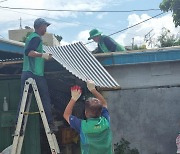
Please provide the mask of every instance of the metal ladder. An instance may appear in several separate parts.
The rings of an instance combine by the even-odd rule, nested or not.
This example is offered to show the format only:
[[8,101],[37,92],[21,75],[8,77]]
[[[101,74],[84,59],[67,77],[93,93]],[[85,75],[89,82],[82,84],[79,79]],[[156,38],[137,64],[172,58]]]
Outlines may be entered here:
[[[45,113],[42,103],[37,86],[35,80],[31,78],[28,78],[25,82],[23,94],[21,102],[21,105],[19,113],[18,120],[17,124],[13,141],[11,154],[21,154],[21,150],[22,148],[25,131],[28,118],[29,111],[32,97],[32,93],[28,94],[30,84],[31,85],[35,96],[39,111],[38,113],[40,113],[41,117],[44,127],[47,138],[49,143],[50,149],[52,154],[60,154],[60,151],[55,134],[50,130],[49,126]],[[28,102],[27,100],[28,97]],[[27,105],[26,103],[27,101]]]

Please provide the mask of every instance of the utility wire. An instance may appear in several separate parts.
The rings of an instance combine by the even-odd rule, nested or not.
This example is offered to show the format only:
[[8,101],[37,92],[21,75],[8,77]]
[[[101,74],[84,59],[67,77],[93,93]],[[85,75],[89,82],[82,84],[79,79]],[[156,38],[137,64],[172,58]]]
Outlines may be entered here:
[[4,36],[0,35],[0,37],[4,38]]
[[131,26],[116,32],[109,35],[110,36],[114,35],[115,34],[119,33],[126,30],[136,26],[147,21],[157,17],[163,14],[165,14],[163,13],[165,12],[161,13],[152,17],[142,21],[143,22],[140,22]]
[[0,2],[1,3],[9,0],[3,0],[1,1]]
[[[141,24],[147,21],[157,17],[163,14],[165,14],[163,13],[165,12],[161,13],[152,17],[142,21],[143,22],[140,22],[129,27],[123,29],[119,31],[113,33],[107,36],[112,36],[113,35],[124,31],[136,26]],[[91,43],[95,41],[92,41],[85,44],[86,45]]]
[[40,9],[32,8],[17,8],[2,6],[0,6],[0,8],[8,9],[21,10],[32,10],[41,11],[45,11],[60,12],[84,12],[91,13],[89,12],[93,13],[91,12],[96,13],[102,13],[106,12],[113,13],[121,13],[136,12],[142,12],[147,11],[145,12],[150,11],[158,11],[161,9],[149,9],[133,10],[121,10],[123,11],[115,10],[98,10],[100,11],[93,10],[89,11],[91,10],[80,10],[64,9],[46,9],[38,8]]
[[[74,22],[75,23],[68,21],[66,21],[58,19],[47,17],[40,16],[32,14],[21,12],[9,9],[7,9],[1,8],[8,11],[19,13],[22,14],[24,14],[32,16],[39,17],[52,20],[57,21],[59,21],[65,23],[79,25],[83,26],[88,27],[94,28],[94,25],[80,24],[82,23]],[[103,27],[98,26],[97,28],[102,29],[113,31],[112,29],[108,29]]]
[[[145,20],[136,24],[121,30],[116,32],[109,35],[107,36],[111,36],[118,33],[122,32],[138,25],[142,23],[157,17],[163,14],[165,14],[163,13],[165,12],[161,13]],[[28,9],[28,8],[16,8],[4,7],[0,6],[0,8],[6,9],[10,9],[12,11],[11,9]],[[67,11],[82,12],[86,12],[86,11],[74,10],[60,10],[63,11]],[[68,23],[72,23],[70,22],[59,20],[60,21]],[[86,45],[91,43],[95,41],[92,41],[85,44]],[[161,10],[159,9],[147,9],[150,10]],[[25,14],[35,16],[37,15],[35,15],[24,13]],[[14,11],[14,12],[21,13],[23,12]],[[82,25],[84,24],[75,23],[75,24]],[[83,26],[87,26],[91,27],[93,26],[85,25]],[[88,12],[95,12],[93,11],[87,11]],[[51,19],[56,20],[52,18],[49,18],[47,19]],[[41,9],[44,10],[49,11],[46,9]],[[96,12],[100,12],[102,11],[94,11]],[[38,9],[32,9],[35,10],[40,10]],[[136,10],[137,11],[142,11],[142,10]],[[135,11],[135,10],[131,10],[131,11]],[[29,10],[30,9],[32,8],[29,8]],[[144,9],[143,12],[144,11],[145,11]],[[118,12],[120,12],[119,10]]]

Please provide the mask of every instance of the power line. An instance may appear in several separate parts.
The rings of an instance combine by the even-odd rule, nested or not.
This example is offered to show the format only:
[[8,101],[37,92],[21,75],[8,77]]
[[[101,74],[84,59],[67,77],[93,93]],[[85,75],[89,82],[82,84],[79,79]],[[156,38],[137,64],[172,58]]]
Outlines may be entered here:
[[109,35],[110,36],[114,35],[115,34],[119,33],[126,30],[136,26],[147,21],[157,17],[163,14],[165,14],[163,13],[165,12],[161,13],[152,17],[145,20],[143,20],[143,21],[131,26],[116,32]]
[[[8,10],[9,11],[18,13],[23,14],[24,14],[32,16],[39,17],[52,20],[56,21],[60,21],[66,23],[72,24],[79,25],[83,26],[88,27],[94,28],[94,25],[88,25],[75,22],[77,23],[73,22],[71,22],[58,19],[48,17],[40,16],[32,14],[22,12],[16,11],[10,9],[6,9],[2,8],[5,10]],[[100,26],[96,27],[102,29],[111,30],[103,27],[98,27]]]
[[4,36],[0,35],[0,37],[5,38]]
[[[136,24],[121,30],[116,32],[109,35],[107,36],[112,36],[113,35],[124,31],[136,26],[142,23],[152,19],[163,14],[165,14],[163,13],[165,12],[161,13],[152,17],[145,20]],[[21,13],[33,16],[39,17],[39,16],[26,13],[22,12],[14,11],[13,12]],[[74,24],[86,26],[90,27],[94,27],[94,26],[77,23],[74,23]],[[0,8],[6,9],[10,9],[9,10],[12,11],[11,9],[12,9],[14,8],[10,8],[6,7],[8,8],[4,8],[0,6]],[[73,22],[62,21],[64,20],[58,20],[59,21],[67,23],[71,23]],[[57,20],[52,18],[44,17],[44,18],[48,19]],[[95,41],[92,41],[85,44],[85,45],[89,44]],[[156,10],[158,10],[157,8]]]
[[[67,23],[73,24],[80,25],[88,27],[94,27],[94,25],[92,26],[93,25],[89,25],[78,23],[74,23],[70,22],[57,19],[55,19],[47,17],[42,17],[48,19],[55,20]],[[27,9],[40,10],[40,9],[28,8],[18,8],[4,7],[0,6],[0,8],[4,9],[8,9],[12,11],[14,9]],[[33,16],[40,17],[36,15],[35,15],[22,12],[15,11],[13,12],[21,13]],[[148,11],[153,10],[161,10],[159,9],[148,9],[146,10],[130,10],[133,11],[145,11],[150,10]],[[111,30],[103,27],[98,27],[100,26],[96,27],[102,29]],[[87,11],[89,12],[103,12],[101,11]],[[81,10],[68,10],[71,11],[77,11],[81,12]],[[69,11],[67,10],[60,10],[63,11]],[[46,9],[41,9],[42,10],[48,10]],[[82,11],[85,12],[86,12],[86,11]],[[55,9],[54,11],[56,11]],[[114,12],[116,12],[115,10]]]
[[38,9],[34,8],[17,8],[9,7],[3,6],[5,7],[1,6],[0,7],[1,8],[7,9],[20,10],[32,10],[41,11],[45,11],[60,12],[80,12],[95,13],[102,13],[106,12],[113,13],[122,13],[137,12],[157,11],[161,10],[159,9],[148,9],[132,10],[121,10],[123,11],[117,10],[90,10],[92,11],[88,10],[80,10],[64,9],[46,9],[38,8],[40,9],[36,8]]
[[[161,13],[152,17],[142,21],[143,22],[140,22],[129,27],[123,29],[119,31],[113,33],[107,36],[111,36],[124,31],[136,26],[141,24],[147,21],[157,17],[163,14],[165,14],[163,13],[165,12]],[[89,44],[95,41],[92,41],[85,44],[85,45]]]
[[9,0],[3,0],[1,1],[0,2],[1,3]]

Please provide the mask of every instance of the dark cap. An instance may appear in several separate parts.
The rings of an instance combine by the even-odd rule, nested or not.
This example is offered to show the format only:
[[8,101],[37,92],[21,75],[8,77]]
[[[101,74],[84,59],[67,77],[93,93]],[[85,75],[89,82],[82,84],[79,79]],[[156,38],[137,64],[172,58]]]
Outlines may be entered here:
[[49,26],[50,24],[50,23],[41,18],[37,18],[34,22],[34,27],[35,29],[40,27],[41,25],[45,25]]

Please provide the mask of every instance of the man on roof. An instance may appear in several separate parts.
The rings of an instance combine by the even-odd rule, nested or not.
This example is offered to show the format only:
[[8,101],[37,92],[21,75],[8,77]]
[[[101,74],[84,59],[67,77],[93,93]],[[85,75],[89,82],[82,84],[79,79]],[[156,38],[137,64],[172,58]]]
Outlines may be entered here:
[[89,36],[88,40],[94,39],[92,40],[98,44],[98,47],[96,53],[100,53],[113,52],[120,52],[125,51],[125,50],[124,46],[123,46],[119,44],[114,40],[110,37],[105,35],[100,35],[103,33],[101,32],[100,32],[96,29],[94,29],[89,32],[90,38]]

